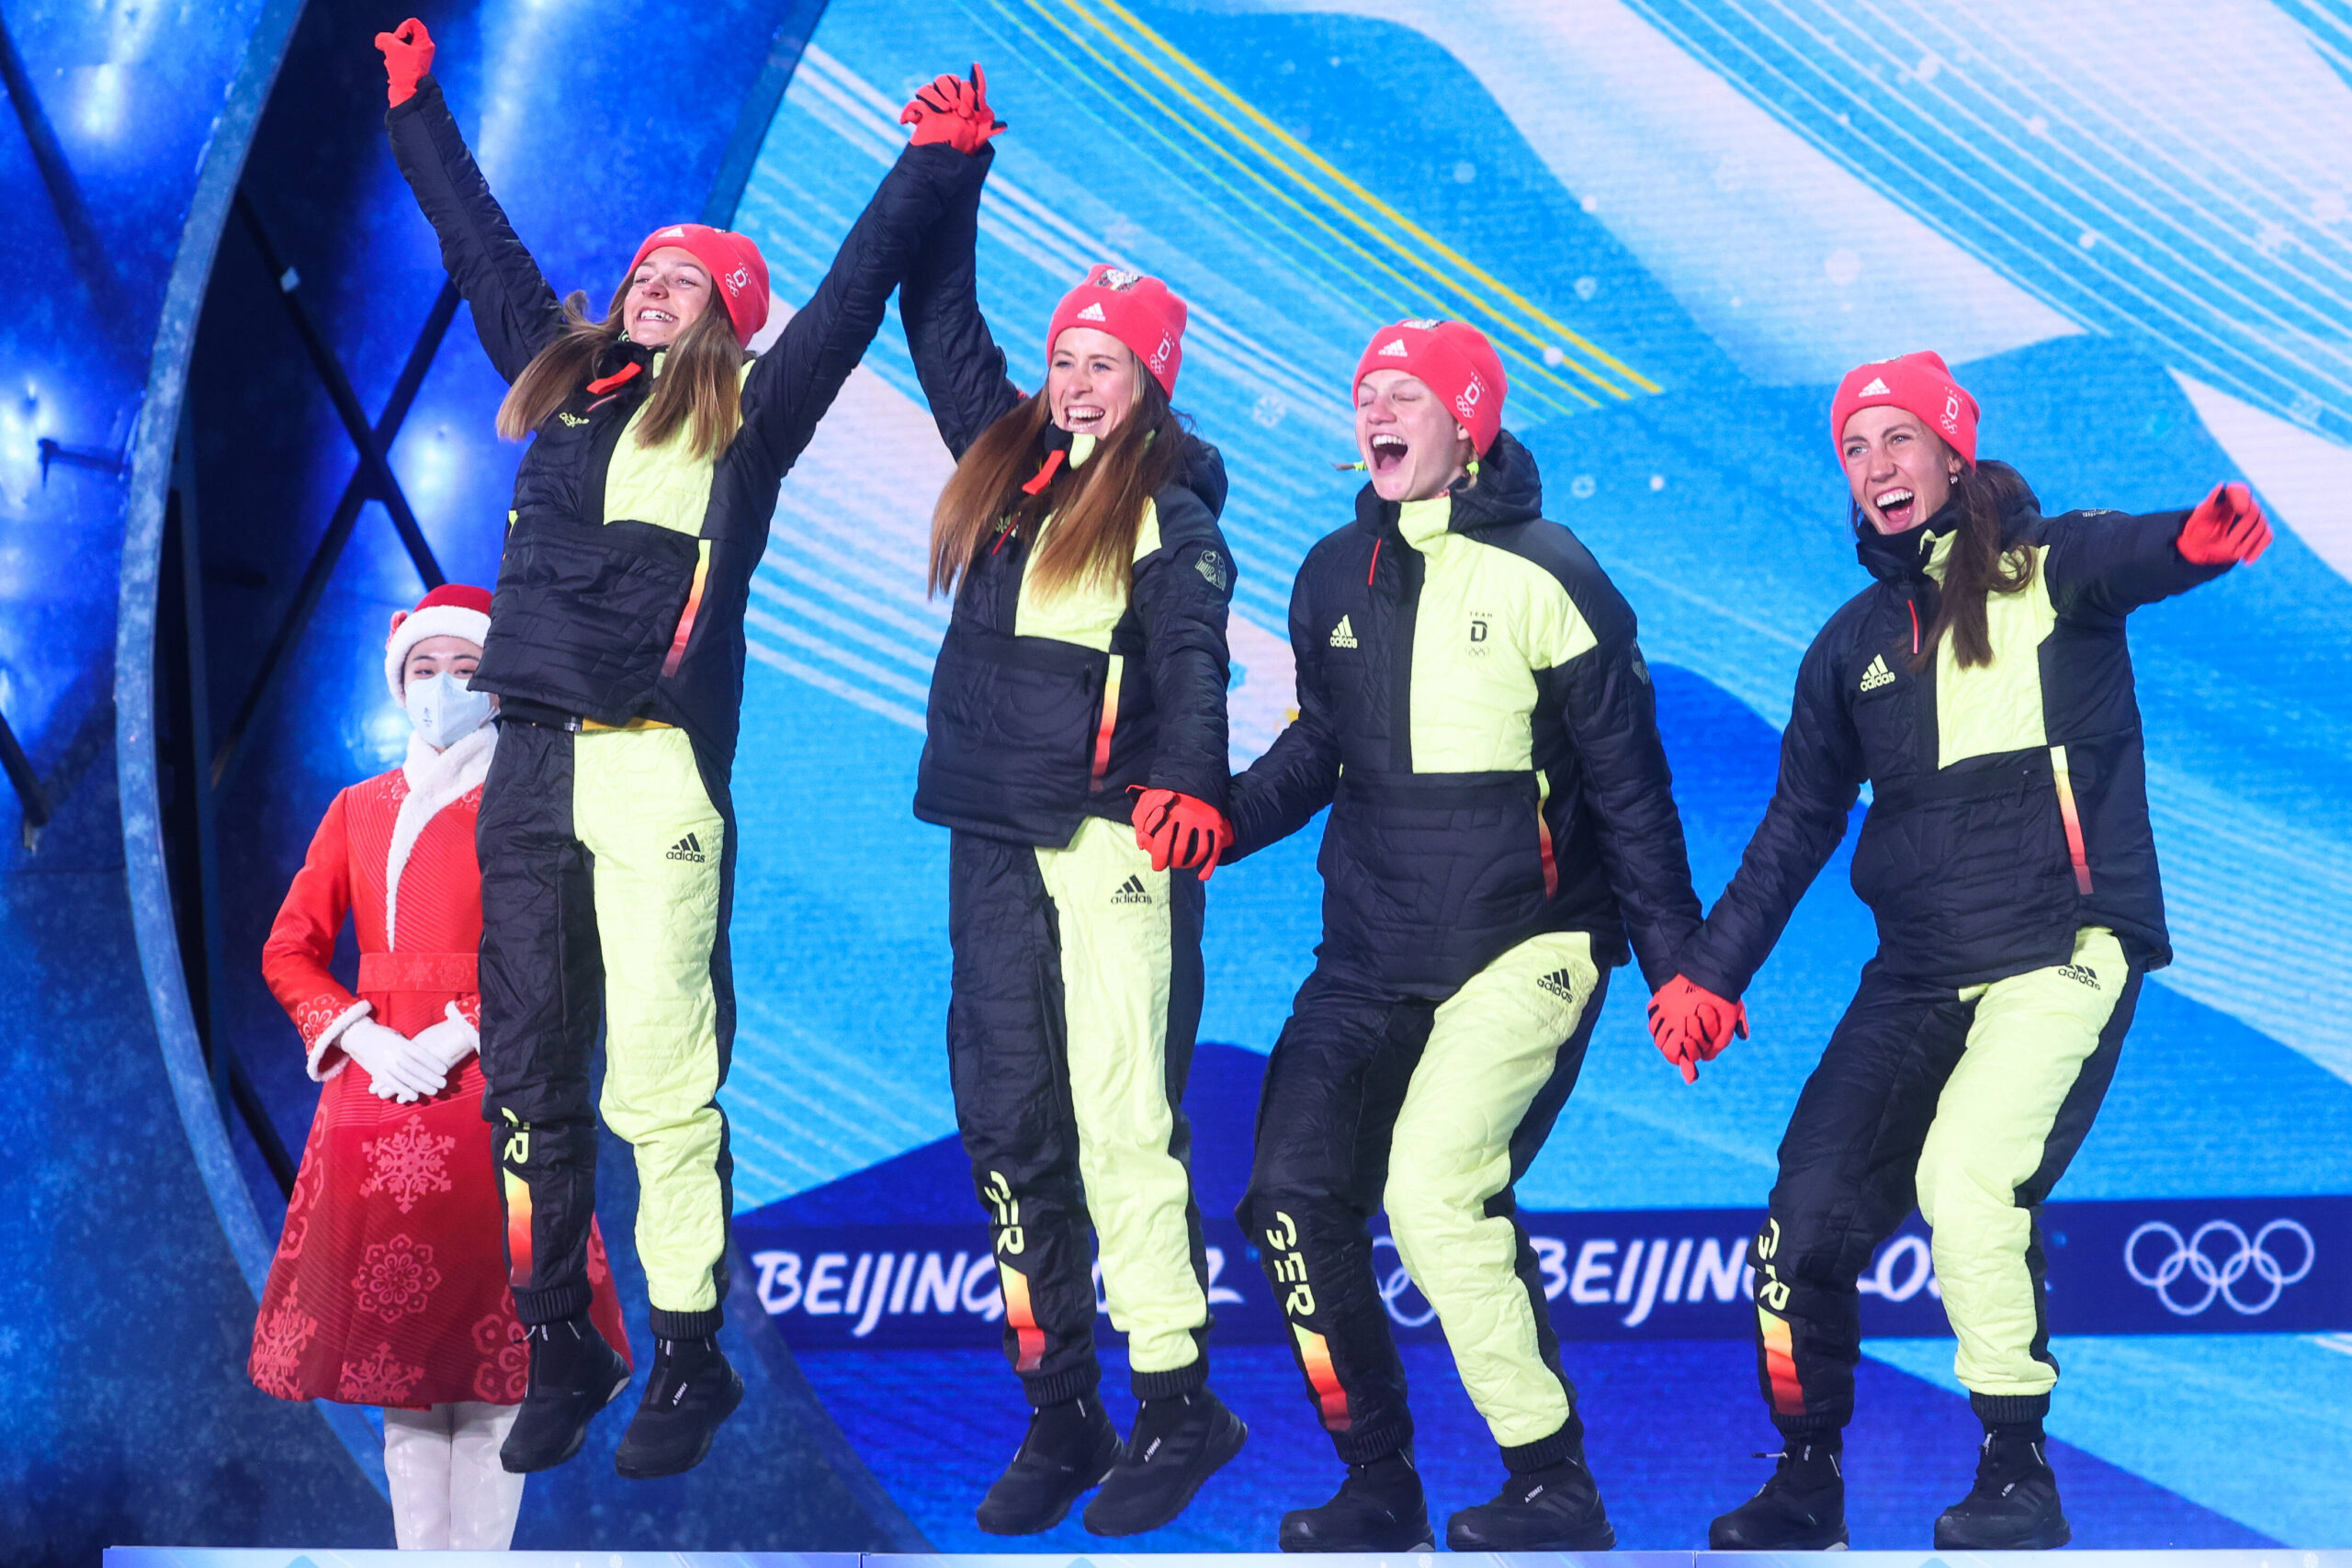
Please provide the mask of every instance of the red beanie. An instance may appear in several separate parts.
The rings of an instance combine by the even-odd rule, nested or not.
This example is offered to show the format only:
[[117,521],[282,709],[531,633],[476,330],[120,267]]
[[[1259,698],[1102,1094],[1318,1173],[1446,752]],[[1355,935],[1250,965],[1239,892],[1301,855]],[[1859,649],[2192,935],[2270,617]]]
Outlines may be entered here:
[[630,276],[655,250],[673,246],[686,250],[706,268],[725,303],[740,342],[747,346],[767,320],[771,301],[768,267],[756,243],[746,235],[689,222],[659,229],[645,239],[629,265]]
[[447,584],[429,591],[412,611],[396,611],[391,617],[385,655],[385,676],[395,701],[402,700],[404,666],[407,654],[417,643],[436,636],[455,636],[481,646],[487,639],[493,595],[485,589],[463,584]]
[[1863,407],[1890,406],[1910,412],[1938,434],[1969,465],[1974,465],[1979,409],[1973,398],[1955,381],[1944,361],[1933,351],[1920,351],[1883,361],[1867,363],[1849,372],[1837,389],[1831,410],[1832,441],[1842,457],[1844,434],[1849,419]]
[[1350,393],[1373,371],[1385,368],[1406,371],[1423,381],[1448,404],[1459,423],[1469,432],[1476,454],[1485,455],[1501,430],[1502,410],[1508,389],[1500,359],[1482,333],[1462,321],[1417,319],[1400,321],[1375,333],[1359,361]]
[[1057,306],[1048,326],[1047,345],[1049,362],[1055,344],[1064,330],[1077,325],[1106,332],[1132,350],[1170,399],[1182,363],[1182,339],[1188,318],[1187,306],[1159,279],[1097,263],[1080,285],[1070,290]]

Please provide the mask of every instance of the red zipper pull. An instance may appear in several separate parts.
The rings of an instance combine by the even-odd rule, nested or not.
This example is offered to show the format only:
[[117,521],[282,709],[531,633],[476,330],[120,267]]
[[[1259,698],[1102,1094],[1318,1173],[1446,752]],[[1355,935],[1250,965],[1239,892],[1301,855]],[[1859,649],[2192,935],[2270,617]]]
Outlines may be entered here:
[[602,394],[609,392],[633,379],[643,369],[640,365],[632,361],[612,375],[593,379],[586,384],[586,390],[594,394]]
[[1377,562],[1383,540],[1375,536],[1375,543],[1367,574],[1367,586],[1374,586],[1376,573]]
[[1043,465],[1035,476],[1021,487],[1024,493],[1034,496],[1041,494],[1050,483],[1061,466],[1065,456],[1063,449],[1057,448],[1049,452]]

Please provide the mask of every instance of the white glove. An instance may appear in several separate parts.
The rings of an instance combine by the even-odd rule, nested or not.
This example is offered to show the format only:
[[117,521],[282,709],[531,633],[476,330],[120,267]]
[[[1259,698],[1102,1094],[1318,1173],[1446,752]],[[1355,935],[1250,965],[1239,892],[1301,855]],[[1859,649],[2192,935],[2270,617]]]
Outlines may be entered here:
[[429,1055],[418,1050],[414,1040],[364,1017],[349,1025],[335,1042],[371,1076],[371,1091],[379,1097],[408,1104],[438,1091],[446,1081],[446,1073]]
[[420,1031],[412,1041],[418,1051],[447,1073],[455,1069],[465,1058],[479,1050],[479,1035],[474,1026],[467,1021],[456,1002],[447,1005],[445,1020]]

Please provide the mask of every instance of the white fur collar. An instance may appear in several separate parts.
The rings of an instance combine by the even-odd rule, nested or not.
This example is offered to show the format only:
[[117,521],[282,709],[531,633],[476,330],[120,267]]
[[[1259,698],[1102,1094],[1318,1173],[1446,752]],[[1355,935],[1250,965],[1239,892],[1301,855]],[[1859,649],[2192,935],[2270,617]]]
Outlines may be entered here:
[[497,725],[488,723],[438,752],[412,731],[402,771],[410,789],[400,805],[387,856],[385,927],[387,950],[397,951],[397,907],[401,876],[417,839],[435,815],[484,782],[496,739]]

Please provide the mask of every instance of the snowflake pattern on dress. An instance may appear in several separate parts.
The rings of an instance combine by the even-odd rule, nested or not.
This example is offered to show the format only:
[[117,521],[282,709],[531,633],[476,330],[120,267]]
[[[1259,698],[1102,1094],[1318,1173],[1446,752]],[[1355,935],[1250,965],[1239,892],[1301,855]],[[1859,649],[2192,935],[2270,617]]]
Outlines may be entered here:
[[306,1145],[295,1189],[290,1197],[277,1253],[279,1258],[288,1260],[300,1258],[324,1185],[325,1175],[322,1147],[324,1118],[315,1119]]
[[319,1035],[343,1015],[352,1005],[351,1000],[331,994],[321,994],[293,1009],[293,1019],[306,1049],[315,1046]]
[[422,1114],[412,1114],[395,1132],[360,1145],[370,1161],[370,1173],[358,1190],[363,1197],[388,1192],[401,1214],[407,1214],[423,1194],[451,1191],[453,1184],[447,1171],[447,1157],[457,1145],[455,1136],[435,1136],[426,1130]]
[[351,1281],[360,1309],[391,1324],[411,1314],[422,1314],[443,1276],[433,1265],[434,1250],[430,1245],[418,1244],[404,1233],[367,1247],[359,1269]]
[[290,1290],[284,1301],[268,1314],[257,1329],[249,1360],[249,1377],[263,1393],[283,1399],[297,1400],[305,1397],[298,1387],[294,1375],[302,1353],[320,1325],[315,1318],[301,1311],[295,1292]]
[[388,1342],[379,1342],[374,1353],[360,1360],[341,1362],[337,1398],[347,1403],[389,1405],[407,1405],[409,1393],[424,1376],[424,1368],[404,1363],[394,1355]]
[[473,1384],[475,1398],[492,1404],[519,1404],[527,1393],[528,1356],[522,1324],[503,1313],[490,1313],[476,1323],[470,1336],[479,1360]]

